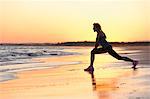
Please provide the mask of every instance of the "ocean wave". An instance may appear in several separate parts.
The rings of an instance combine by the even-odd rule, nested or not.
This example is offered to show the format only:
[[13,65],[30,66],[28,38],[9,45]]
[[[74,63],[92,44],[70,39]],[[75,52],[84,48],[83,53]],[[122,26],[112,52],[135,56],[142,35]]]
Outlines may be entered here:
[[32,64],[34,63],[30,64],[28,64],[16,65],[18,64],[14,65],[0,66],[0,73],[6,72],[4,73],[9,72],[16,72],[28,70],[36,70],[49,68],[53,68],[58,66],[67,65],[72,65],[82,63],[78,61],[74,61],[76,62],[53,62],[49,63],[51,62],[46,63],[42,63]]
[[0,73],[0,82],[11,80],[17,78],[14,73]]
[[27,61],[31,60],[31,58],[42,57],[51,57],[58,56],[56,57],[60,56],[73,55],[80,54],[76,52],[68,52],[64,50],[65,48],[52,47],[44,46],[45,47],[41,46],[1,46],[0,49],[0,66],[4,65],[15,64],[15,63],[18,64],[28,63]]

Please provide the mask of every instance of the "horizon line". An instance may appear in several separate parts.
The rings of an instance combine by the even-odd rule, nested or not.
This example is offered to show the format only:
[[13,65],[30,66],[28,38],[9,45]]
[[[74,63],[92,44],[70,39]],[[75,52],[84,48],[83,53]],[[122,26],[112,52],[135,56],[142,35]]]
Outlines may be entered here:
[[[54,43],[50,42],[33,42],[19,43],[0,43],[1,44],[55,44],[68,43],[74,43],[85,42],[89,43],[87,42],[93,42],[94,43],[96,41],[67,41],[65,42],[58,42]],[[150,41],[114,41],[112,42],[108,42],[111,43],[150,43]]]

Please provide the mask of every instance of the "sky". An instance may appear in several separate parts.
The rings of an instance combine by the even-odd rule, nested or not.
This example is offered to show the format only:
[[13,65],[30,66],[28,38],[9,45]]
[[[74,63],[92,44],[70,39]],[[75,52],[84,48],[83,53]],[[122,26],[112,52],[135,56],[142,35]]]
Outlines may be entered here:
[[150,11],[149,13],[150,5],[150,0],[0,0],[0,43],[55,43],[59,42],[78,41],[95,41],[96,34],[93,30],[93,23],[100,23],[103,31],[105,32],[108,41],[113,42],[122,42],[145,41],[150,41],[150,33],[149,35],[150,27]]

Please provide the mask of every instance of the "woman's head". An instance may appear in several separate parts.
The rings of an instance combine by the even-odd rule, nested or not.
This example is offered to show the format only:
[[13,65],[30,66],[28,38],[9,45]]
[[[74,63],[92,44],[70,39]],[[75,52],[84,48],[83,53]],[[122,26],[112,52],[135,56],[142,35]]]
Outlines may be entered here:
[[95,23],[94,22],[93,27],[94,32],[102,29],[101,28],[101,27],[99,23]]

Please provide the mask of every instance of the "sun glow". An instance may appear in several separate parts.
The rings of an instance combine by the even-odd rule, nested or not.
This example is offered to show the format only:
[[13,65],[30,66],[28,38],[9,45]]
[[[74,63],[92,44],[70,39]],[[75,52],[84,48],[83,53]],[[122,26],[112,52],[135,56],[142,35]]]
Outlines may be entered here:
[[94,41],[96,33],[93,33],[92,26],[93,22],[99,22],[102,26],[103,31],[105,32],[109,41],[148,41],[150,37],[148,34],[149,30],[150,23],[148,19],[150,15],[149,13],[150,6],[149,8],[150,1],[146,0],[88,0],[33,0],[0,0],[0,39],[0,43],[4,43],[8,42],[11,43],[42,42],[54,42],[77,41]]

